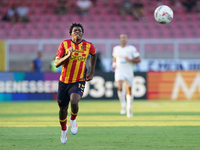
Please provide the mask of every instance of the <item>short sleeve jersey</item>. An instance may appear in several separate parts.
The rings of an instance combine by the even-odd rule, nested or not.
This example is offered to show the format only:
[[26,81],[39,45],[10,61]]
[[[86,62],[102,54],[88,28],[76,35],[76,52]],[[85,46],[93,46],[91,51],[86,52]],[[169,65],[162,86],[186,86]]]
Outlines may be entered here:
[[124,47],[119,46],[115,46],[113,50],[113,57],[117,58],[116,59],[116,68],[115,72],[133,72],[133,64],[129,62],[126,61],[125,58],[126,57],[130,58],[128,59],[133,59],[141,55],[139,53],[137,50],[134,46],[130,45],[128,45]]
[[89,54],[90,53],[91,55],[95,55],[96,51],[96,50],[93,45],[93,44],[84,40],[83,40],[79,43],[74,43],[71,39],[67,39],[62,42],[61,43],[58,50],[56,57],[56,58],[60,58],[68,54],[68,49],[71,47],[75,48],[74,49],[74,51],[71,57],[67,59],[65,63],[62,65],[62,69],[60,77],[60,81],[68,84],[71,83],[73,83],[81,81],[85,81],[85,77],[86,61]]

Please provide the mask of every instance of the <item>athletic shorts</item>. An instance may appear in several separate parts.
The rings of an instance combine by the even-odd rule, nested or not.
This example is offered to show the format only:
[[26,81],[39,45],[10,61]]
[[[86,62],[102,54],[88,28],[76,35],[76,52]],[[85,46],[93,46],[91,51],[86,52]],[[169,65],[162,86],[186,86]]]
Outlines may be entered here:
[[133,81],[133,77],[134,77],[133,73],[129,74],[131,73],[127,74],[129,73],[119,72],[121,73],[118,72],[116,73],[115,74],[115,81],[123,80],[124,81],[131,87],[132,87]]
[[69,104],[70,99],[70,95],[73,93],[77,93],[82,97],[84,91],[85,85],[85,81],[82,81],[74,83],[67,84],[60,81],[59,80],[58,93],[58,97],[57,101],[59,106],[64,107],[68,106]]

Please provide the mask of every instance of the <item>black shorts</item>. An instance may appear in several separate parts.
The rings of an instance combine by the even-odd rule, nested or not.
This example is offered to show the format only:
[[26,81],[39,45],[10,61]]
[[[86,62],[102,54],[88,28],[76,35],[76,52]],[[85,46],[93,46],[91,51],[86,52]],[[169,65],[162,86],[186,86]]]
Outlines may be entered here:
[[60,81],[59,80],[58,93],[58,97],[57,101],[59,106],[64,107],[68,106],[69,104],[70,99],[70,95],[73,93],[77,93],[82,97],[84,91],[85,85],[85,81],[82,81],[74,83],[67,84]]

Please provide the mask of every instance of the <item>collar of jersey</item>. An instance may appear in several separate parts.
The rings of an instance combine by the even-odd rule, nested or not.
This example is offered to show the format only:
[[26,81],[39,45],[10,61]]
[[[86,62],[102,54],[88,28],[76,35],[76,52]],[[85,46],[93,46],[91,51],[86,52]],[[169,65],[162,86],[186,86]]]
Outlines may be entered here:
[[70,38],[71,42],[73,42],[73,43],[78,45],[79,44],[83,41],[83,39],[78,43],[76,43],[72,41],[72,38],[71,40]]

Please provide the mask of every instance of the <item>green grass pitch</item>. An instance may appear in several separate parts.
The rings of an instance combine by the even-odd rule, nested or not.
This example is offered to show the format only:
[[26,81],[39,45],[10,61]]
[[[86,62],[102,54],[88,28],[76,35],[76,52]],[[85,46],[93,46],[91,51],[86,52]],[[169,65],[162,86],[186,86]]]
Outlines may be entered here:
[[[128,118],[124,115],[119,115],[120,107],[119,100],[92,100],[94,101],[81,100],[79,104],[79,113],[77,117],[77,121],[79,129],[77,135],[72,135],[69,128],[68,133],[68,142],[64,145],[60,144],[60,133],[61,131],[58,116],[58,107],[56,101],[43,101],[21,102],[0,102],[0,150],[64,150],[62,149],[76,150],[145,150],[200,150],[200,100],[192,101],[134,101],[133,107],[134,113],[133,118]],[[70,115],[68,113],[68,121]]]

